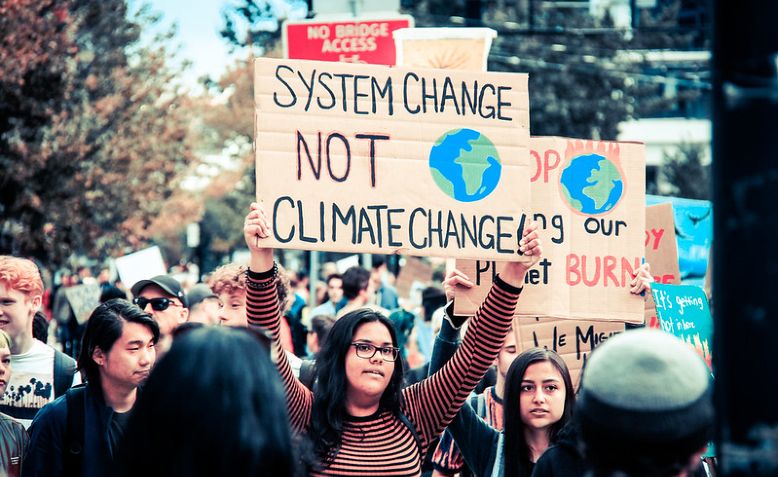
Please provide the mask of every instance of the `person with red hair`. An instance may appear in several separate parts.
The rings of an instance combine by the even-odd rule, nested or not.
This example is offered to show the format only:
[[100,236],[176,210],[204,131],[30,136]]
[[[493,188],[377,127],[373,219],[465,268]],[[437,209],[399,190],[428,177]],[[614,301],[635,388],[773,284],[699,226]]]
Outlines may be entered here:
[[80,383],[80,378],[76,372],[76,364],[74,360],[44,343],[35,339],[33,335],[33,325],[35,313],[41,306],[44,288],[40,273],[36,265],[31,260],[10,256],[0,256],[0,328],[8,333],[11,339],[11,362],[14,372],[4,394],[0,398],[0,411],[20,421],[27,428],[39,409],[67,391],[72,385]]

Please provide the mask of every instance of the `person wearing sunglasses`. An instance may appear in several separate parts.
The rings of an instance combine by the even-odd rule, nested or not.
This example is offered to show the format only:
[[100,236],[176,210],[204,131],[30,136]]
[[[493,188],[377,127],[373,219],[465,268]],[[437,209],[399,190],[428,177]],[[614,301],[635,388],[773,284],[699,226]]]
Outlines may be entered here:
[[150,314],[160,327],[160,337],[157,349],[158,356],[163,355],[169,348],[172,341],[172,334],[176,327],[187,321],[189,313],[187,297],[178,281],[170,275],[160,275],[146,280],[142,280],[134,284],[131,289],[134,298],[133,303],[146,312]]
[[[309,390],[293,376],[288,363],[282,354],[278,354],[277,366],[283,380],[292,430],[309,437],[319,465],[312,475],[417,476],[421,474],[421,461],[431,443],[449,423],[496,357],[510,327],[527,270],[540,258],[541,247],[534,223],[525,229],[519,248],[529,261],[510,262],[496,279],[487,297],[470,323],[462,345],[437,374],[403,389],[403,366],[399,356],[397,334],[391,321],[379,312],[364,308],[348,312],[334,324],[317,360],[314,390]],[[275,287],[277,272],[272,250],[262,246],[259,241],[272,233],[268,216],[259,204],[253,203],[244,223],[244,236],[251,253],[247,287],[247,310],[249,323],[265,327],[274,337],[273,347],[278,347],[281,314]]]

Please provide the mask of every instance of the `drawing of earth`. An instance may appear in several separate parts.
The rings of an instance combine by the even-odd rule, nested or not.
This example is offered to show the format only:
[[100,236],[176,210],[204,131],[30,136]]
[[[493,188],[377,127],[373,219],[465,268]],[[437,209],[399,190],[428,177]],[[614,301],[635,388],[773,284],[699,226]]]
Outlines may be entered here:
[[617,167],[608,159],[598,154],[589,154],[575,157],[567,164],[560,176],[560,183],[562,194],[570,206],[575,210],[588,215],[604,214],[614,208],[623,195],[623,183],[621,175]]
[[477,131],[465,128],[448,131],[437,140],[431,149],[429,157],[429,165],[434,181],[443,192],[458,201],[465,202],[472,202],[480,200],[486,197],[496,189],[500,179],[502,165],[497,151],[493,143],[485,136]]

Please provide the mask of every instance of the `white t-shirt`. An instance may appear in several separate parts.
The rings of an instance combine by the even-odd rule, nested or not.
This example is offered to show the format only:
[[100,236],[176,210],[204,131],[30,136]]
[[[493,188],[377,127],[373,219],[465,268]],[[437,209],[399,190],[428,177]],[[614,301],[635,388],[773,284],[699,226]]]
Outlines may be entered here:
[[[30,409],[38,410],[55,399],[54,392],[54,349],[40,341],[33,339],[33,346],[25,353],[11,356],[11,378],[7,386],[5,394],[0,399],[0,405],[3,412],[15,418],[23,424],[25,428],[29,428],[33,417],[23,418],[23,416],[30,414]],[[81,383],[80,373],[75,373],[72,386]]]

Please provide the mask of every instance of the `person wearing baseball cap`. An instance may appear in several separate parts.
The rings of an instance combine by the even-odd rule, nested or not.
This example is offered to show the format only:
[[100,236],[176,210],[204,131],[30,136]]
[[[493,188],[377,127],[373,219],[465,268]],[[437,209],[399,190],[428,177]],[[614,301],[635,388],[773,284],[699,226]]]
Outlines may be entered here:
[[181,285],[176,279],[168,275],[159,275],[152,278],[139,281],[132,286],[131,291],[134,297],[133,303],[151,315],[160,327],[160,338],[157,346],[158,354],[165,354],[172,341],[172,332],[180,325],[188,320],[189,312],[189,303]]
[[189,322],[200,323],[207,325],[215,325],[219,323],[219,319],[220,301],[219,296],[215,294],[207,284],[203,283],[198,283],[188,290],[187,297],[189,304]]
[[590,476],[651,477],[688,477],[700,467],[702,454],[712,436],[714,417],[711,374],[706,364],[689,346],[670,334],[659,330],[644,329],[627,332],[610,339],[592,353],[584,371],[576,409],[581,441],[585,458],[592,472]]

